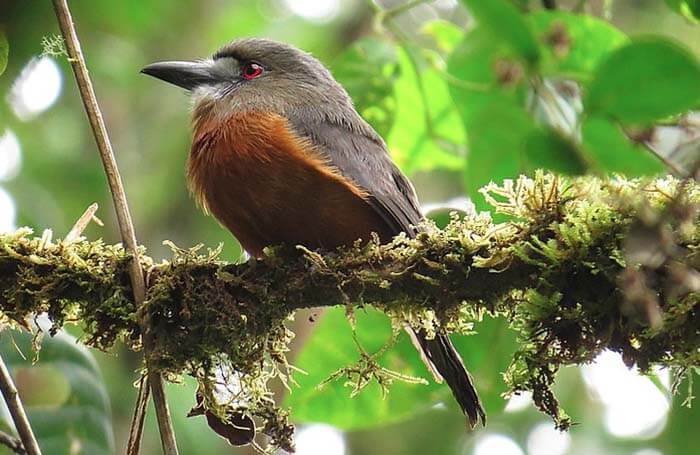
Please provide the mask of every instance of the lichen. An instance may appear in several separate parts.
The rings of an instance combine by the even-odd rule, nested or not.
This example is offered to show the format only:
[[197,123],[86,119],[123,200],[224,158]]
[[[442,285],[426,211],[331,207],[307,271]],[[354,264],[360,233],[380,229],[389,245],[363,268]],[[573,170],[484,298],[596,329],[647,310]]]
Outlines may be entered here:
[[[511,392],[532,391],[536,406],[554,418],[561,429],[572,423],[560,407],[551,389],[560,366],[591,362],[604,348],[620,352],[628,365],[637,364],[643,372],[658,364],[689,372],[700,367],[699,267],[700,263],[699,184],[670,178],[642,180],[582,178],[564,179],[540,172],[534,177],[490,185],[482,191],[497,212],[505,214],[510,221],[496,225],[487,213],[456,217],[442,230],[429,223],[415,240],[400,236],[385,246],[372,241],[323,254],[300,247],[266,248],[264,256],[241,265],[220,262],[215,251],[173,248],[173,259],[156,265],[144,254],[143,267],[149,270],[147,300],[137,315],[127,275],[129,256],[120,245],[105,245],[100,241],[53,242],[35,237],[26,229],[0,236],[0,302],[4,323],[23,325],[36,313],[47,311],[56,329],[71,321],[83,325],[85,344],[107,350],[119,339],[134,349],[140,349],[140,315],[155,338],[151,363],[172,379],[187,373],[198,379],[201,389],[212,391],[221,371],[235,371],[239,379],[235,399],[222,400],[210,392],[204,401],[211,412],[222,419],[243,413],[257,418],[276,447],[292,448],[288,413],[275,405],[267,384],[272,380],[290,381],[286,353],[293,335],[285,324],[298,308],[341,305],[351,308],[370,304],[389,315],[397,328],[406,322],[431,332],[467,332],[485,315],[506,317],[521,344],[504,376]],[[388,385],[393,380],[412,380],[378,365],[370,355],[360,364],[341,369],[335,377],[347,379],[358,392],[368,379]]]

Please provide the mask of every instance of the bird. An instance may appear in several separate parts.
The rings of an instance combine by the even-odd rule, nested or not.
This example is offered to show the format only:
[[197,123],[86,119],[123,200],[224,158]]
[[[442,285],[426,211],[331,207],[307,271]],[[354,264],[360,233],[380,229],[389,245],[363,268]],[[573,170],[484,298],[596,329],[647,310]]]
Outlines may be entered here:
[[[385,141],[359,114],[346,90],[336,81],[327,67],[312,55],[291,45],[263,38],[242,38],[224,45],[210,58],[188,61],[160,61],[143,67],[143,73],[184,89],[191,96],[193,134],[186,172],[189,189],[196,202],[228,229],[251,256],[261,257],[266,246],[290,244],[325,251],[369,240],[376,234],[382,242],[388,242],[402,232],[409,237],[416,237],[423,219],[414,187],[392,160]],[[471,428],[486,423],[486,414],[465,364],[447,334],[438,332],[431,338],[424,330],[408,327],[408,331],[428,369],[439,380],[446,381]]]

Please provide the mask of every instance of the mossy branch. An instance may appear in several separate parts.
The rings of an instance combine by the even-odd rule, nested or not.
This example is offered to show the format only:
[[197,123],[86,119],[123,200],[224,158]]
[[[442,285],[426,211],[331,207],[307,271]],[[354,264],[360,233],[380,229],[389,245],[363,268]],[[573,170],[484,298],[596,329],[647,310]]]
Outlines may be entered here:
[[[566,180],[540,173],[535,178],[489,186],[482,192],[498,211],[511,217],[509,222],[495,225],[487,213],[454,220],[442,231],[430,225],[415,240],[399,237],[386,246],[371,242],[324,255],[302,248],[270,248],[264,257],[241,264],[227,264],[217,259],[217,250],[203,254],[200,247],[184,250],[174,247],[173,259],[156,265],[143,253],[141,262],[149,272],[146,303],[137,311],[128,278],[129,256],[121,246],[94,241],[55,242],[32,236],[28,229],[0,236],[0,308],[7,320],[22,325],[36,313],[47,312],[57,329],[67,322],[80,322],[85,329],[84,343],[105,350],[120,338],[136,350],[140,345],[142,310],[155,339],[151,363],[169,375],[191,374],[205,384],[223,364],[240,373],[239,395],[229,407],[244,405],[250,413],[265,420],[265,431],[279,447],[290,446],[290,430],[285,413],[276,408],[268,397],[267,380],[286,374],[285,352],[291,336],[284,323],[297,309],[336,305],[379,307],[397,321],[405,320],[433,331],[459,331],[486,313],[505,316],[519,335],[521,346],[505,376],[512,391],[532,390],[536,405],[555,418],[561,428],[570,425],[550,389],[560,365],[590,362],[603,348],[621,352],[625,361],[646,370],[653,364],[683,368],[700,367],[700,224],[698,220],[700,184],[668,178],[649,181],[585,178]],[[224,418],[232,410],[222,406],[216,413]]]

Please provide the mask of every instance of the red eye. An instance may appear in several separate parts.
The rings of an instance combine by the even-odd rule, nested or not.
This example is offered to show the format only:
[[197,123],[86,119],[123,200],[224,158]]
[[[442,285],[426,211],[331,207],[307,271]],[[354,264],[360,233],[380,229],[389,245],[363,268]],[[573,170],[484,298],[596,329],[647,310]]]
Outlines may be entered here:
[[244,65],[242,69],[242,73],[243,77],[247,80],[251,80],[260,76],[263,72],[263,67],[256,63],[251,62]]

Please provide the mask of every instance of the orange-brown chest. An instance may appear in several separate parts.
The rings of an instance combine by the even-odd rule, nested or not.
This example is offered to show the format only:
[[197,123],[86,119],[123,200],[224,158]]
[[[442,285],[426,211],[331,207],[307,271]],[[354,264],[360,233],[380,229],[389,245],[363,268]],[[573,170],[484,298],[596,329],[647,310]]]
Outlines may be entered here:
[[366,201],[366,195],[326,162],[320,158],[311,142],[295,135],[284,118],[276,114],[248,113],[230,117],[224,122],[197,121],[193,144],[188,164],[188,179],[191,191],[199,202],[233,233],[245,249],[254,255],[260,255],[265,246],[285,243],[302,244],[311,248],[332,248],[353,242],[359,238],[368,239],[371,232],[378,232],[382,238],[389,239],[391,235],[381,218]]

